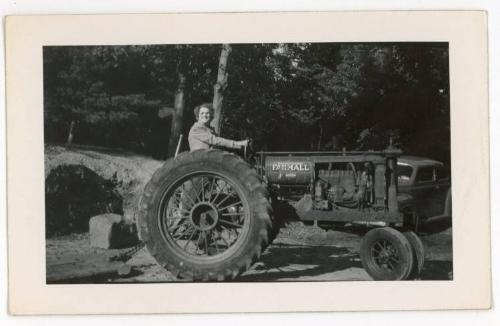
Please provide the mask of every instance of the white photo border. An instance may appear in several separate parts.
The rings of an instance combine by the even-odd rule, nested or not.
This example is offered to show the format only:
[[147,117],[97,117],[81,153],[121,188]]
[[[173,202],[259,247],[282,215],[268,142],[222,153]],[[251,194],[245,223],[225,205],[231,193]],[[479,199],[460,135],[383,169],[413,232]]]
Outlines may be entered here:
[[[491,305],[489,179],[487,17],[483,11],[387,11],[383,12],[325,12],[176,14],[13,16],[7,18],[6,29],[8,248],[9,262],[9,311],[14,314],[71,314],[253,312],[388,310],[455,309],[486,309]],[[344,42],[448,42],[450,58],[450,90],[453,221],[453,281],[351,282],[198,283],[74,285],[47,285],[45,275],[43,100],[43,70],[42,47],[53,45],[109,45],[209,43]]]

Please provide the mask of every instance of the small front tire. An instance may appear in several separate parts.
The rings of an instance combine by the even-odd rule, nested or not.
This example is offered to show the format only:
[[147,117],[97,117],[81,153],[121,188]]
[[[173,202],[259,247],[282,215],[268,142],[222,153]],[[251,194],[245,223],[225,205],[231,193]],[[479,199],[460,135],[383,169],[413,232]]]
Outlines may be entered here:
[[372,229],[365,235],[361,242],[360,255],[362,264],[369,275],[375,280],[405,280],[410,276],[414,265],[414,256],[412,247],[409,241],[401,232],[389,227]]

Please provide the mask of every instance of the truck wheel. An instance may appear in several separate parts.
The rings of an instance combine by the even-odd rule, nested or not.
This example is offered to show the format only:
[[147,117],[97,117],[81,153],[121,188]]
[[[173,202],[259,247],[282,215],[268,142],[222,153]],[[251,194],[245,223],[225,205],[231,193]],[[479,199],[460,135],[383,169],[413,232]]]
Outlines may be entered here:
[[404,231],[403,234],[411,244],[413,250],[415,265],[414,263],[414,268],[409,278],[418,278],[421,273],[422,272],[425,260],[425,253],[424,246],[421,239],[417,234],[412,231]]
[[142,239],[146,244],[150,252],[160,264],[176,276],[185,280],[199,280],[204,281],[233,279],[251,266],[268,244],[268,234],[271,227],[271,207],[268,200],[268,193],[255,170],[238,156],[217,150],[200,150],[189,153],[184,153],[166,162],[153,176],[145,188],[138,212],[138,219]]
[[408,278],[412,271],[414,263],[414,258],[412,248],[408,239],[400,232],[392,228],[386,227],[371,230],[364,236],[361,242],[360,253],[361,261],[368,274],[375,280],[404,280]]

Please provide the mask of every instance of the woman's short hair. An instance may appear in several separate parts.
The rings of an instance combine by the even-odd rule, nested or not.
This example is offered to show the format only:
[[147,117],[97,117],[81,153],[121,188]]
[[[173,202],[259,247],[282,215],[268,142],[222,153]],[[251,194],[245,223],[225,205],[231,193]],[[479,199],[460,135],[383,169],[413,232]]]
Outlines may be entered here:
[[212,119],[214,116],[214,109],[212,104],[210,103],[204,103],[200,105],[199,105],[194,108],[194,115],[196,120],[198,120],[199,114],[199,112],[201,108],[205,108],[209,109],[209,111]]

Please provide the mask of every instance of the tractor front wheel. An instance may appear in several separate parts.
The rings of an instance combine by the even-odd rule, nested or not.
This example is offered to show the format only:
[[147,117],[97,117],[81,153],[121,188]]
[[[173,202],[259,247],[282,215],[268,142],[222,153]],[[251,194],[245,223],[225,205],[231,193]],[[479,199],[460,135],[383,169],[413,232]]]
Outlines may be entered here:
[[369,275],[375,280],[404,280],[408,278],[413,270],[414,262],[414,256],[412,247],[410,242],[401,232],[389,227],[372,229],[364,236],[361,242],[360,255],[362,264]]

